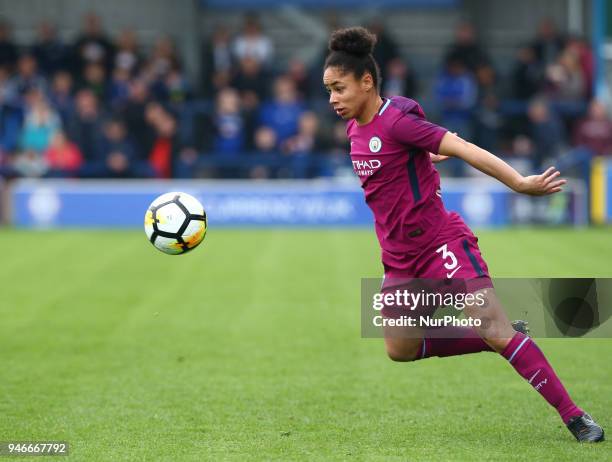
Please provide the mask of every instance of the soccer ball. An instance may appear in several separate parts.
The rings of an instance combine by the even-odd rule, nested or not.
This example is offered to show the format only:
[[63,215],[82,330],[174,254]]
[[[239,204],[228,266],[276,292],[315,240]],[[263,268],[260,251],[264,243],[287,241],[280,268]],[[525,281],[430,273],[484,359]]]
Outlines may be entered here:
[[202,205],[197,199],[188,194],[180,192],[170,192],[160,196],[153,201],[146,212],[144,222],[145,232],[149,240],[156,248],[165,253],[174,255],[186,253],[200,244],[204,238],[207,230],[207,221],[206,214]]

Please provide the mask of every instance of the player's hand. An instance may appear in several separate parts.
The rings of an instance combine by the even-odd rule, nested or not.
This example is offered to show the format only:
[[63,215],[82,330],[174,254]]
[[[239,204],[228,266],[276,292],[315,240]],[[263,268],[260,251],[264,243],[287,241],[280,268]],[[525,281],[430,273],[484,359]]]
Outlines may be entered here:
[[524,177],[519,186],[517,192],[535,196],[548,195],[562,191],[562,186],[567,183],[567,180],[560,178],[559,179],[560,173],[555,167],[550,167],[543,173],[539,175],[533,175]]
[[439,163],[444,161],[450,158],[449,156],[442,155],[429,152],[430,158],[433,163]]

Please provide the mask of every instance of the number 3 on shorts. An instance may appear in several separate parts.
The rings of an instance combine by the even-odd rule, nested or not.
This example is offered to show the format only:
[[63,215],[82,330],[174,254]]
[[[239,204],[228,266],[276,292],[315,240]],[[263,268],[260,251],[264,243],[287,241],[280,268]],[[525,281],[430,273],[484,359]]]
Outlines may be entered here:
[[456,266],[458,265],[458,261],[455,255],[452,251],[448,250],[447,244],[446,243],[440,247],[436,251],[437,254],[442,253],[442,259],[445,260],[449,259],[451,260],[444,263],[444,267],[448,270],[454,270],[446,274],[447,278],[451,278],[461,266]]

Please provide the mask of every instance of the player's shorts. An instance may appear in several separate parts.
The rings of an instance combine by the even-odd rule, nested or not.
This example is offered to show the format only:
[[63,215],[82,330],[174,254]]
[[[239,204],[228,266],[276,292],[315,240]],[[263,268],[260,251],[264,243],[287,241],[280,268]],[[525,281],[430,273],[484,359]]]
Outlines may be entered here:
[[[399,288],[415,291],[424,290],[455,293],[459,292],[472,293],[485,288],[492,288],[493,284],[489,275],[487,264],[482,257],[478,245],[478,239],[458,214],[451,212],[449,216],[449,222],[442,229],[434,241],[409,263],[409,271],[400,271],[387,269],[381,290],[383,293],[395,291]],[[385,306],[382,310],[382,314],[386,317],[396,318],[406,314],[403,309],[399,309],[394,306]],[[428,307],[422,309],[422,315],[432,315],[435,310]]]

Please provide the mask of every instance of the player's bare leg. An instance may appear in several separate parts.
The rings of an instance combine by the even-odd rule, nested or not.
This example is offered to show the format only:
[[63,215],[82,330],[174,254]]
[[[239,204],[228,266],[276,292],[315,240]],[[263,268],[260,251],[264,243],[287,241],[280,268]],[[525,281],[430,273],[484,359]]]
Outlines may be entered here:
[[[480,320],[480,326],[476,326],[475,329],[485,342],[490,345],[492,349],[499,353],[502,353],[516,333],[511,324],[493,288],[485,288],[474,292],[474,295],[482,294],[482,299],[486,300],[484,306],[479,306],[476,304],[466,304],[464,311],[465,317]],[[473,297],[478,300],[481,297]]]
[[413,361],[419,358],[422,350],[423,339],[424,333],[422,329],[415,327],[406,327],[384,326],[384,337],[386,350],[389,357],[392,361],[404,362]]
[[432,357],[445,357],[475,353],[493,350],[478,334],[473,328],[459,327],[450,326],[439,328],[397,327],[384,326],[385,344],[388,356],[394,361],[405,362],[426,359]]

